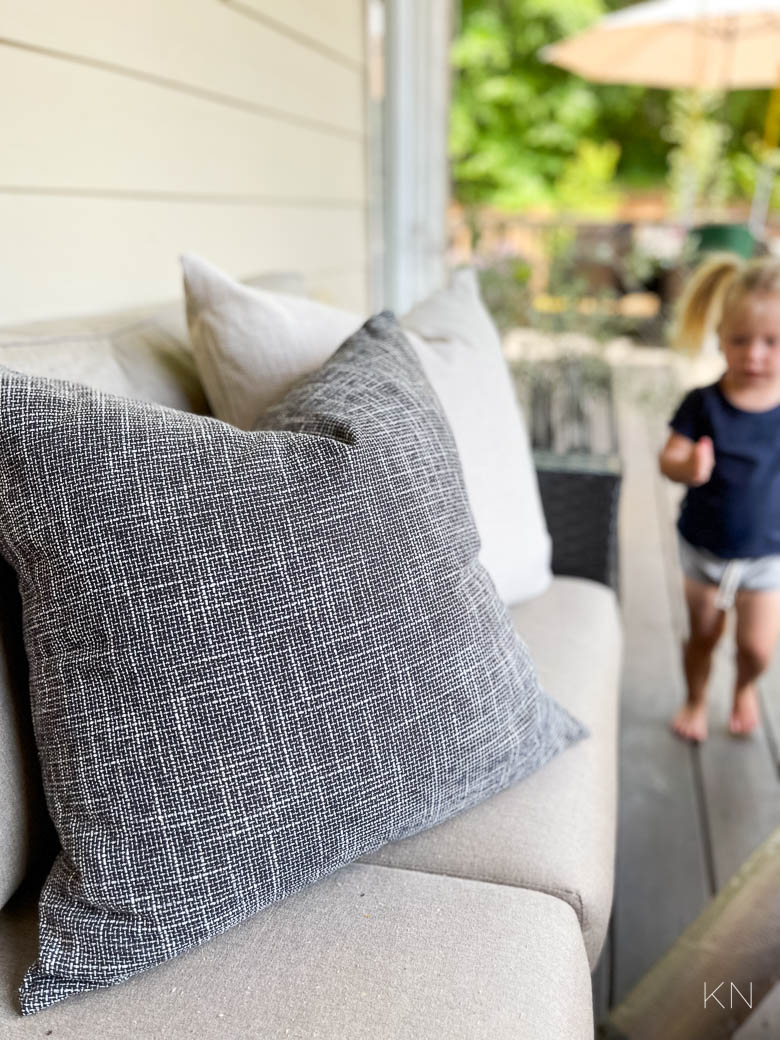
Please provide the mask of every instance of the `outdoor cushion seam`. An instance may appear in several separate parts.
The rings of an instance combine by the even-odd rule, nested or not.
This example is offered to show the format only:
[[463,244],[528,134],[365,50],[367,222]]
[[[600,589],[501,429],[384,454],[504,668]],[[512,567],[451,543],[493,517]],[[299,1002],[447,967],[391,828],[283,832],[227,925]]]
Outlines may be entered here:
[[534,891],[551,896],[569,904],[575,912],[582,931],[589,930],[589,926],[586,922],[584,906],[581,894],[577,891],[560,887],[546,887],[524,883],[518,884],[494,879],[473,877],[434,870],[377,863],[366,860],[357,860],[356,864],[390,870],[424,874],[432,876],[447,878],[521,890]]

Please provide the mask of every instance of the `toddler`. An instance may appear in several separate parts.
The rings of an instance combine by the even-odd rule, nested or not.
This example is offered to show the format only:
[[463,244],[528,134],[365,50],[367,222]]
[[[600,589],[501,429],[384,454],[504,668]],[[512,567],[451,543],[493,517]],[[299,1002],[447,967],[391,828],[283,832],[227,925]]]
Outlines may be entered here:
[[715,255],[697,270],[681,301],[676,339],[683,345],[700,345],[707,329],[716,326],[726,368],[718,382],[688,393],[671,419],[671,432],[659,458],[662,474],[688,486],[678,521],[679,546],[691,632],[683,654],[688,699],[672,721],[672,730],[689,741],[703,741],[707,734],[707,685],[713,651],[723,632],[726,612],[733,604],[736,611],[736,681],[729,725],[732,735],[749,735],[760,721],[755,683],[768,666],[780,631],[780,262],[773,260],[745,262],[730,254]]

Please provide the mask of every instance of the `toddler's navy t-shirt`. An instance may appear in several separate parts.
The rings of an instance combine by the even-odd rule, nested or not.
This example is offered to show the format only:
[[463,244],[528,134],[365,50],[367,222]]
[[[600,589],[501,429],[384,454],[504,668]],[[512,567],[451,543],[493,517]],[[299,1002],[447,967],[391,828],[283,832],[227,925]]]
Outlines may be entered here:
[[762,413],[745,411],[728,402],[719,383],[691,391],[685,398],[669,423],[674,431],[694,441],[703,436],[711,436],[714,446],[715,464],[710,480],[702,486],[689,488],[682,503],[678,526],[681,534],[692,545],[703,548],[724,559],[751,558],[780,553],[780,405]]

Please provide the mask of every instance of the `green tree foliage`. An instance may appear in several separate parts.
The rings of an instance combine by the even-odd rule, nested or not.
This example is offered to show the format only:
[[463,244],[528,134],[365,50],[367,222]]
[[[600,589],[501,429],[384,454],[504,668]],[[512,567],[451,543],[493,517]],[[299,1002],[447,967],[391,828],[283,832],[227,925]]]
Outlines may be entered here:
[[452,58],[457,74],[452,111],[450,145],[459,197],[466,203],[488,201],[503,208],[513,209],[550,203],[550,187],[559,179],[583,138],[587,138],[597,118],[598,106],[593,89],[581,80],[539,60],[536,53],[547,43],[582,29],[605,12],[602,0],[464,0],[462,7],[462,30],[454,44]]
[[[450,140],[455,196],[465,204],[487,203],[508,211],[536,207],[605,214],[615,199],[614,177],[625,186],[649,187],[664,185],[667,175],[667,153],[675,143],[663,134],[672,117],[673,92],[630,86],[591,84],[540,59],[539,51],[546,45],[587,27],[609,11],[628,6],[625,0],[461,0],[461,26],[451,55],[455,74]],[[738,190],[751,181],[744,149],[761,134],[767,91],[741,91],[728,94],[717,115],[731,130],[727,145],[731,162],[738,164],[741,175],[731,179]]]

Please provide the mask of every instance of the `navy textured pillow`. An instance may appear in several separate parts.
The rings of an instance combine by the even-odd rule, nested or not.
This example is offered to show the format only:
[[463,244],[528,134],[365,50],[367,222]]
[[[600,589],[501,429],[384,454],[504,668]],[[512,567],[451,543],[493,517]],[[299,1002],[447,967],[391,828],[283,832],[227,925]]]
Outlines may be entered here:
[[322,370],[292,391],[267,419],[271,429],[246,433],[218,421],[0,369],[0,549],[17,571],[22,595],[34,722],[48,804],[62,847],[41,895],[39,954],[20,987],[22,1011],[31,1013],[73,993],[113,984],[204,941],[370,850],[443,820],[532,771],[584,731],[538,687],[530,660],[476,555],[479,547],[450,430],[410,348],[391,315],[379,315],[351,338]]

